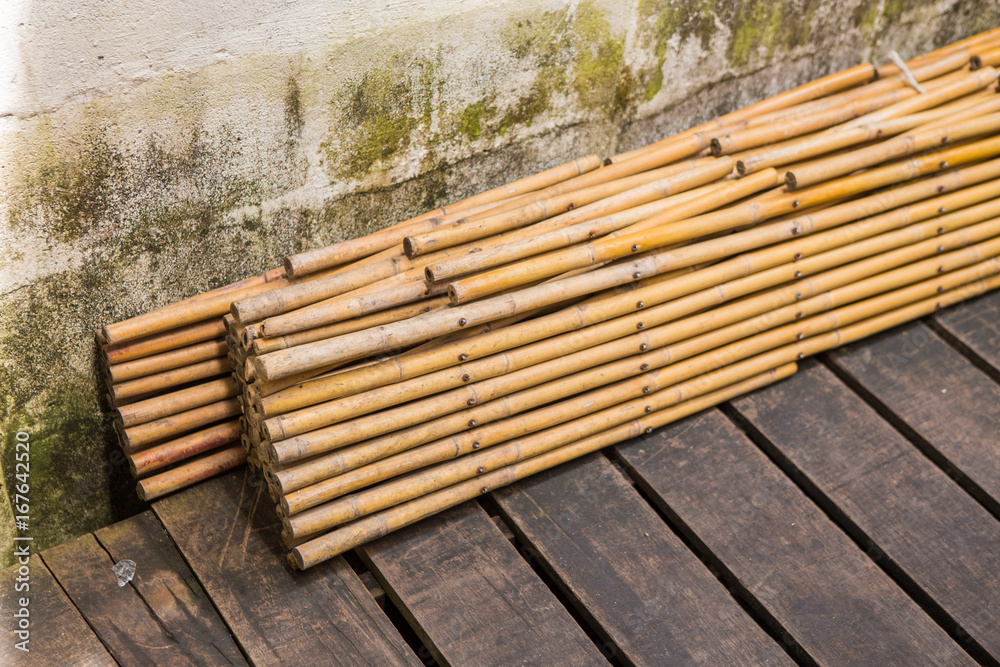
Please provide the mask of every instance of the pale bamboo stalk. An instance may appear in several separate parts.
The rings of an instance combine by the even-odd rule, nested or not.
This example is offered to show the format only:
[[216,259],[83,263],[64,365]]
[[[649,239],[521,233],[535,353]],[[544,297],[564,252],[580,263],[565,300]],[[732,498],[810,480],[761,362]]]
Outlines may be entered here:
[[[874,66],[865,63],[804,84],[790,90],[726,114],[703,124],[636,150],[619,154],[611,158],[612,162],[616,163],[644,155],[661,147],[684,140],[690,136],[721,130],[745,120],[779,110],[785,109],[841,91],[872,80],[877,75]],[[708,146],[706,140],[700,148]]]
[[912,97],[917,93],[904,89],[895,89],[872,96],[860,98],[844,105],[788,120],[777,122],[770,125],[749,128],[711,139],[712,153],[717,156],[728,155],[825,129],[856,118]]
[[[818,295],[798,300],[776,292],[759,295],[750,301],[772,305],[772,309],[748,306],[749,302],[737,302],[728,308],[727,317],[716,319],[720,312],[712,311],[709,316],[714,320],[707,327],[699,317],[693,317],[642,339],[648,347],[683,340],[670,354],[668,363],[672,364],[720,345],[918,281],[921,285],[906,289],[906,299],[915,300],[931,296],[943,289],[951,289],[1000,270],[1000,261],[996,257],[1000,244],[995,241],[991,244],[982,244],[888,272],[885,281],[867,269],[842,270],[795,283],[801,294]],[[530,412],[518,418],[485,425],[460,434],[346,470],[339,474],[322,476],[321,458],[299,466],[292,466],[274,475],[275,483],[286,495],[280,503],[285,514],[294,514],[336,497],[408,472],[597,411],[656,390],[664,384],[656,378],[663,374],[676,379],[669,370],[658,371],[584,394]],[[519,406],[511,409],[511,415],[538,406],[540,401],[520,403],[516,394],[506,400]],[[690,340],[684,340],[683,329],[694,330],[719,327]],[[963,267],[991,254],[991,259],[974,266]],[[652,367],[654,362],[647,358],[643,362]],[[851,278],[868,275],[853,283]],[[540,392],[528,389],[522,395]],[[941,267],[948,272],[939,276]]]
[[651,421],[652,414],[632,424],[616,428],[542,455],[484,474],[479,477],[436,492],[358,521],[294,547],[288,558],[293,566],[303,570],[318,564],[356,547],[466,501],[572,459],[639,435],[655,424],[659,427],[767,385],[794,373],[796,367],[792,364],[696,398],[657,414],[660,419],[656,422]]
[[[499,290],[513,290],[519,284],[600,262],[623,257],[642,251],[655,249],[669,243],[690,241],[707,233],[720,232],[742,225],[755,224],[783,213],[790,213],[801,206],[806,207],[872,189],[886,183],[876,176],[880,171],[874,171],[826,183],[820,186],[795,193],[785,193],[774,198],[737,206],[662,226],[656,218],[643,222],[644,229],[610,234],[598,240],[521,261],[512,265],[480,273],[451,283],[447,290],[454,304],[461,304],[483,298]],[[895,174],[894,180],[906,180],[916,175],[908,165],[918,164],[923,173],[939,170],[949,165],[948,161],[923,159],[910,163],[890,165],[881,171],[883,175]],[[741,235],[725,237],[751,240],[764,232],[754,230]],[[822,173],[828,169],[821,165],[815,171],[804,165],[803,170],[807,174]],[[996,126],[1000,129],[1000,113]],[[867,182],[869,177],[876,178],[871,183]],[[937,131],[947,133],[950,128]]]
[[830,158],[786,173],[785,180],[787,187],[792,190],[818,183],[887,161],[892,158],[905,156],[950,143],[955,143],[978,136],[996,134],[1000,129],[1000,113],[993,113],[941,127],[937,127],[923,131],[917,130],[853,152],[849,154]]
[[225,332],[224,322],[219,318],[204,321],[169,331],[146,338],[129,341],[116,345],[109,345],[104,351],[104,359],[109,366],[147,357],[222,336]]
[[259,355],[341,335],[379,325],[398,321],[446,306],[449,300],[445,295],[413,304],[407,304],[394,309],[387,310],[350,320],[273,338],[259,338],[253,341],[253,352]]
[[108,372],[112,382],[119,383],[208,360],[220,357],[226,356],[227,348],[224,340],[220,338],[165,352],[136,360],[109,366]]
[[[461,338],[444,341],[442,345],[423,350],[415,349],[359,370],[321,379],[271,395],[265,394],[256,406],[263,414],[269,417],[323,401],[351,394],[413,377],[518,345],[521,339],[528,342],[567,331],[567,327],[586,326],[584,312],[593,312],[589,305],[609,295],[598,294],[580,304],[569,306],[562,313],[548,314],[528,322],[495,327],[472,340]],[[613,294],[620,294],[638,287],[658,283],[690,271],[685,269],[675,272],[669,272],[637,284],[624,285],[613,290]],[[498,325],[510,320],[506,318],[496,321]],[[550,323],[554,318],[559,321],[554,328]],[[450,335],[464,334],[460,331]]]
[[[645,195],[648,199],[661,197],[673,190],[690,188],[718,178],[732,170],[732,165],[723,163],[716,164],[711,162],[693,174],[684,173],[684,166],[672,165],[644,173],[635,174],[580,190],[533,202],[525,206],[483,218],[481,222],[504,222],[514,227],[537,222],[567,208],[585,209],[593,215],[603,209],[594,203],[611,197],[611,201],[603,202],[604,207],[624,207],[638,196]],[[419,276],[430,258],[416,261],[400,256],[370,266],[362,267],[323,279],[305,282],[234,303],[232,312],[239,322],[253,322],[306,306],[415,269]],[[286,328],[281,328],[279,322],[265,322],[264,331],[272,336],[293,332]],[[611,196],[649,184],[651,187],[616,198]],[[470,229],[482,223],[471,221],[458,226],[464,229]],[[673,181],[665,183],[659,181],[674,175]],[[311,326],[316,326],[326,323],[319,320]],[[653,186],[651,182],[659,182],[659,187]]]
[[428,279],[432,281],[443,281],[454,277],[488,269],[529,257],[561,249],[589,239],[602,237],[609,233],[630,227],[642,220],[655,220],[656,225],[673,222],[703,214],[739,200],[776,182],[777,171],[761,171],[759,175],[726,183],[696,199],[682,202],[666,210],[647,215],[645,210],[639,211],[640,216],[637,220],[632,216],[610,216],[570,226],[513,243],[507,243],[485,251],[461,256],[450,260],[431,264],[425,270]]
[[159,445],[140,451],[128,456],[130,468],[134,477],[143,478],[168,465],[182,461],[240,440],[242,430],[238,421],[231,420]]
[[597,155],[590,155],[473,196],[455,204],[441,208],[390,228],[364,237],[293,255],[286,259],[286,268],[290,276],[300,276],[337,264],[353,261],[397,245],[415,229],[424,229],[431,225],[442,216],[463,211],[496,200],[525,194],[551,186],[596,169],[602,164]]
[[[470,242],[543,220],[554,215],[587,205],[594,217],[623,210],[637,203],[643,203],[714,181],[732,172],[734,164],[730,159],[709,160],[678,174],[670,167],[644,172],[557,198],[541,201],[515,215],[492,216],[473,223],[454,226],[415,236],[409,236],[403,242],[406,255],[412,257]],[[612,197],[636,189],[644,196]],[[639,189],[658,181],[658,186]],[[662,182],[667,178],[673,182]]]
[[[731,283],[726,288],[726,293],[734,297],[746,293],[746,289],[757,290],[795,278],[791,269],[766,271],[768,266],[778,266],[793,259],[807,274],[833,266],[830,261],[849,261],[853,258],[864,257],[866,253],[880,252],[919,239],[919,234],[943,233],[997,214],[995,202],[946,216],[930,224],[917,227],[907,235],[900,233],[855,246],[855,255],[848,254],[845,250],[822,257],[802,259],[794,255],[811,255],[897,228],[915,220],[926,219],[938,214],[944,207],[939,204],[946,203],[949,207],[996,196],[998,183],[984,186],[876,217],[749,255],[747,260],[762,267],[760,275]],[[698,289],[709,288],[701,294],[708,297],[708,301],[699,301],[697,297],[678,299],[669,306],[663,317],[675,317],[714,305],[719,297],[715,287],[726,267],[714,266],[698,272],[689,278],[701,278],[696,284]],[[577,321],[585,319],[576,326],[583,326],[615,316],[636,311],[634,302],[615,299],[602,304],[591,305],[585,312],[566,313]],[[676,286],[692,280],[683,279],[637,291],[634,295],[648,307],[683,295],[684,291]],[[309,440],[297,439],[296,446],[312,446],[318,435],[335,436],[323,444],[345,444],[336,439],[345,436],[344,429],[326,429],[324,434],[313,434]],[[742,291],[736,286],[746,284]],[[689,311],[680,307],[690,305]],[[360,433],[349,431],[354,436]]]
[[[285,519],[285,531],[288,538],[306,537],[369,514],[374,513],[502,467],[531,458],[586,437],[675,405],[695,396],[718,389],[766,370],[830,349],[842,343],[840,331],[851,324],[868,322],[880,315],[893,313],[909,304],[890,293],[824,314],[796,324],[756,336],[711,353],[718,360],[706,367],[715,369],[693,380],[683,381],[645,397],[616,406],[483,451],[473,453],[408,476],[347,496]],[[752,348],[757,341],[781,331],[793,342],[741,361],[729,360],[737,347]],[[943,296],[935,295],[932,299],[936,304]]]
[[227,357],[222,357],[206,361],[121,383],[111,386],[112,397],[117,401],[128,399],[135,399],[139,397],[195,381],[209,378],[231,372]]
[[[293,436],[332,424],[340,428],[326,426],[323,433],[272,443],[277,460],[287,462],[282,453],[302,447],[304,443],[315,444],[332,434],[348,432],[352,441],[402,428],[470,406],[493,400],[551,380],[559,381],[572,392],[595,381],[604,383],[610,373],[630,373],[634,362],[627,358],[623,364],[614,361],[633,354],[640,343],[620,336],[598,345],[602,331],[625,333],[617,327],[607,326],[589,336],[583,336],[579,351],[570,353],[574,346],[568,346],[567,353],[557,357],[548,357],[545,345],[522,352],[523,361],[515,354],[475,364],[485,373],[509,359],[512,372],[375,415],[369,418],[355,417],[348,422],[343,421],[347,416],[394,404],[465,382],[465,377],[474,378],[472,374],[458,375],[463,369],[441,374],[439,384],[432,378],[422,377],[412,383],[388,387],[382,394],[372,392],[270,419],[265,424],[270,438]],[[976,242],[1000,233],[1000,220],[995,220],[899,249],[852,268],[854,278],[925,257]],[[657,313],[644,312],[633,319],[614,324],[622,326],[632,324],[631,331],[642,330],[663,318],[671,309],[666,308]],[[657,333],[647,332],[653,342],[646,342],[647,347],[662,346],[674,340],[657,338]],[[913,240],[905,234],[893,242],[897,245]],[[593,371],[581,372],[599,364],[607,364]],[[536,351],[545,360],[541,362],[531,354]],[[571,378],[556,380],[571,373],[579,373]],[[667,331],[675,331],[678,327],[667,326]],[[729,312],[740,313],[740,307]]]
[[672,385],[649,395],[513,440],[506,441],[417,472],[400,479],[392,480],[290,516],[282,517],[284,539],[289,540],[308,538],[343,524],[412,500],[420,496],[538,455],[651,413],[666,409],[765,372],[774,367],[754,359],[715,370],[702,376]]
[[132,453],[149,444],[219,421],[238,416],[242,410],[237,398],[229,398],[150,422],[127,428],[123,431],[122,444],[127,453]]
[[[258,357],[255,361],[258,376],[267,379],[284,376],[317,365],[366,356],[377,350],[396,345],[405,345],[425,340],[481,322],[497,319],[543,306],[547,303],[601,290],[662,272],[673,268],[659,265],[654,255],[640,260],[600,269],[579,277],[541,285],[456,308],[418,316],[408,320],[371,329]],[[923,165],[938,158],[953,164],[960,163],[963,155],[970,160],[978,148],[987,147],[991,150],[1000,150],[1000,142],[983,142],[982,146],[954,149],[912,162]],[[945,180],[935,181],[935,187],[954,188],[962,181],[962,175],[984,174],[997,167],[995,161],[982,170],[972,168],[940,177]],[[879,169],[842,180],[842,186],[854,179],[870,179],[883,185],[889,174],[899,175],[897,170],[906,170],[906,165]],[[874,205],[874,212],[882,212],[881,201],[887,201],[896,195],[886,193],[865,201],[868,206]],[[912,166],[907,177],[915,177]],[[833,206],[829,211],[844,211]],[[852,203],[855,208],[864,204]]]
[[236,467],[246,460],[246,452],[238,445],[193,460],[180,466],[142,480],[137,483],[137,492],[141,499],[147,502],[182,489]]
[[204,405],[235,396],[239,392],[236,383],[230,378],[223,378],[130,404],[117,409],[116,417],[126,428],[158,419],[189,410]]

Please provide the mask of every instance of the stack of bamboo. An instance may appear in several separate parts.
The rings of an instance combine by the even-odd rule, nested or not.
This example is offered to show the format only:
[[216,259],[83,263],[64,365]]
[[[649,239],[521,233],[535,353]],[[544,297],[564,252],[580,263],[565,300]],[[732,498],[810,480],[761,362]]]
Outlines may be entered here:
[[995,86],[1000,59],[999,28],[912,60],[903,67],[862,65],[821,79],[658,142],[602,161],[591,155],[355,240],[287,258],[283,275],[251,293],[228,292],[207,299],[233,302],[228,326],[233,395],[242,408],[242,440],[250,466],[261,469],[284,522],[292,562],[303,569],[414,521],[540,470],[652,429],[792,373],[797,360],[893,326],[1000,285],[1000,101]]

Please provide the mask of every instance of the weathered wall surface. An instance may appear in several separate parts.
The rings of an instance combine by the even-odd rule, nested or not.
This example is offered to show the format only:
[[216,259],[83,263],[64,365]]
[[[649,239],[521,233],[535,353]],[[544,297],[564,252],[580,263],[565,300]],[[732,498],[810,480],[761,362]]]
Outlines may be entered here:
[[[0,25],[0,324],[0,455],[8,494],[14,477],[14,434],[19,428],[31,433],[32,531],[40,548],[109,522],[138,508],[97,399],[93,333],[95,328],[274,266],[286,254],[370,231],[439,204],[584,154],[622,151],[823,74],[869,60],[880,62],[891,47],[905,57],[1000,24],[995,0],[631,0],[523,0],[516,2],[399,0],[391,3],[250,0],[237,3],[7,0]],[[0,502],[0,566],[9,562],[10,508]]]

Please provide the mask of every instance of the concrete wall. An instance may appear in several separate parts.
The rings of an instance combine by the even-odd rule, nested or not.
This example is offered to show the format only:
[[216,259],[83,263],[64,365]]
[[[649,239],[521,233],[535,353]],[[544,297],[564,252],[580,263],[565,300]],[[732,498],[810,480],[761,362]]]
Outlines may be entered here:
[[[40,548],[130,514],[139,507],[97,399],[93,333],[95,328],[277,265],[285,254],[365,233],[417,212],[589,152],[611,155],[818,76],[897,50],[905,57],[999,24],[995,0],[631,0],[521,0],[517,2],[392,0],[388,2],[294,0],[205,3],[181,0],[163,2],[6,0],[0,27],[0,284],[0,455],[8,494],[14,474],[14,433],[21,428],[31,433],[32,529]],[[9,562],[9,506],[0,503],[0,565]]]

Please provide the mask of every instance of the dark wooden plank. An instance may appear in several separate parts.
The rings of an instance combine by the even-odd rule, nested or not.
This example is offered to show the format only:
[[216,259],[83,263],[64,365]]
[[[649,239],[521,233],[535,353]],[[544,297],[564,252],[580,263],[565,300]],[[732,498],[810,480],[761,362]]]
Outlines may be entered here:
[[[32,555],[25,567],[20,563],[0,571],[0,661],[0,665],[62,665],[115,666],[115,662],[55,580],[38,555]],[[28,634],[26,638],[15,635],[15,631],[21,630],[20,619],[14,616],[20,612],[22,598],[28,598]],[[27,638],[26,652],[16,647]]]
[[593,618],[611,642],[615,654],[636,665],[725,664],[795,664],[785,652],[745,613],[714,576],[700,562],[611,463],[602,455],[592,455],[533,477],[494,494],[508,523],[539,557],[583,614]]
[[954,642],[741,432],[717,410],[712,410],[615,448],[630,471],[698,547],[710,553],[720,567],[752,597],[807,655],[819,663],[900,665],[929,664],[975,664]]
[[830,353],[829,358],[863,394],[866,399],[880,405],[905,433],[951,474],[958,477],[967,488],[996,515],[1000,513],[1000,386],[922,323],[916,322]]
[[937,324],[961,344],[1000,373],[1000,291],[995,291],[944,310],[933,317]]
[[734,406],[745,416],[789,469],[825,499],[823,505],[836,507],[849,522],[855,535],[862,535],[870,555],[886,563],[894,572],[897,568],[947,615],[946,629],[955,630],[960,640],[977,642],[995,658],[1000,658],[1000,524],[980,505],[823,366],[816,364],[784,382],[735,401]]
[[208,648],[216,664],[247,664],[228,630],[215,611],[200,584],[185,564],[168,536],[152,512],[148,511],[97,531],[93,534],[115,562],[128,559],[136,563],[135,575],[130,583],[158,622],[177,642],[194,644]]
[[297,665],[420,664],[417,659],[346,562],[338,558],[304,572],[295,572],[287,565],[279,539],[280,524],[269,499],[263,495],[263,486],[244,469],[218,477],[153,503],[155,511],[247,655],[256,664],[284,663]]
[[175,634],[156,617],[133,586],[119,587],[112,569],[114,561],[91,534],[87,534],[42,552],[42,558],[60,584],[117,661],[124,664],[167,665],[232,664],[211,645],[206,645],[183,633]]
[[595,645],[477,503],[466,503],[361,548],[363,558],[438,661],[454,665],[576,665],[607,664]]

